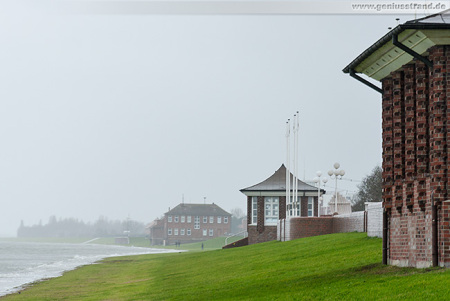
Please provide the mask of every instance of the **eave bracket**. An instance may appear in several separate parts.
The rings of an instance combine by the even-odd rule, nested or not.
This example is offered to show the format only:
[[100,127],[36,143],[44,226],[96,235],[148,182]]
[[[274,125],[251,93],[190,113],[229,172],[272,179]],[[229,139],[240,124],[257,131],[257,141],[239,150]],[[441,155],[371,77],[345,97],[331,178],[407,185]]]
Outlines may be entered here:
[[412,56],[417,59],[421,61],[431,68],[433,67],[433,63],[425,57],[419,54],[398,41],[398,35],[394,34],[392,37],[392,41],[393,45],[399,48]]

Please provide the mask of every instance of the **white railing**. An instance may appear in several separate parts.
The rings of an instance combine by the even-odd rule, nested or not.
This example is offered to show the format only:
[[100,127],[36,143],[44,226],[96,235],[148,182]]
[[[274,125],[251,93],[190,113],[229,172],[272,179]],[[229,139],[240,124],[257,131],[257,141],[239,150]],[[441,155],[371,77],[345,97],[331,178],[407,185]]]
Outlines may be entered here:
[[231,235],[227,237],[226,237],[224,246],[228,245],[228,239],[234,237],[239,236],[243,236],[243,238],[246,238],[248,236],[248,232],[246,231],[241,231],[241,232]]

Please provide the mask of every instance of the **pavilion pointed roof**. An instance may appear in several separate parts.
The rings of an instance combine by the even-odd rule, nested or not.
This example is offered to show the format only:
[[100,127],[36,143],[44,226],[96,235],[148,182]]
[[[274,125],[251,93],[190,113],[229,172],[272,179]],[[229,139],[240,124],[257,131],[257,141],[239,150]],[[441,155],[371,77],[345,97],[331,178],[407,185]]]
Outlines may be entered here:
[[[265,180],[257,184],[240,190],[244,194],[247,192],[266,191],[264,192],[270,191],[274,192],[276,191],[280,191],[286,192],[286,168],[283,163],[280,168],[271,176]],[[313,186],[301,181],[297,179],[298,187],[298,191],[317,191],[317,188]],[[291,181],[291,191],[293,188],[293,178],[294,178],[292,173],[290,173]]]

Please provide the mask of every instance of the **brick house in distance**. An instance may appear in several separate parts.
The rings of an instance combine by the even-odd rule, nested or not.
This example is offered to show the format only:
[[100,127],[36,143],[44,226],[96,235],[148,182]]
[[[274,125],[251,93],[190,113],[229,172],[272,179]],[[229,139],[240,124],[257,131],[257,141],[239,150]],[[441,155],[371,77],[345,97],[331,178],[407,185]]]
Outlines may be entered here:
[[[286,208],[286,168],[283,164],[274,174],[262,182],[258,184],[239,190],[247,196],[247,222],[248,244],[260,243],[277,239],[277,224],[278,220],[286,218],[286,211],[292,208]],[[297,216],[305,217],[318,216],[318,189],[315,187],[298,180],[298,197]],[[291,173],[291,183],[293,183],[293,176]],[[326,192],[321,189],[321,193]]]
[[[450,138],[449,120],[450,116],[450,15],[448,10],[444,12],[401,24],[391,30],[349,64],[342,70],[382,94],[382,165],[384,221],[383,242],[383,263],[401,266],[421,267],[438,266],[450,267],[450,203],[449,196],[450,180],[449,176]],[[361,77],[358,73],[363,74],[381,82],[381,89]]]
[[148,236],[151,245],[160,245],[164,243],[164,219],[157,219],[152,222],[146,228],[148,232]]
[[189,243],[202,241],[226,235],[231,232],[231,214],[227,212],[215,204],[190,204],[182,203],[165,213],[163,218],[157,223],[155,223],[155,233],[161,234],[162,238],[156,237],[152,237],[155,241],[163,243],[167,245],[177,243]]

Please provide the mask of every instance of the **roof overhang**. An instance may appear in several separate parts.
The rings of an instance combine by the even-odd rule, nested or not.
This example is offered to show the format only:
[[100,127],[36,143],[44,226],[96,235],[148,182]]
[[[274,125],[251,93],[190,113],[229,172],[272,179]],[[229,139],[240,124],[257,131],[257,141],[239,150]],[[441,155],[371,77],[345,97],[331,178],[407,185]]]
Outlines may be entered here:
[[399,69],[403,66],[413,61],[414,57],[393,44],[392,39],[394,36],[398,36],[398,41],[410,49],[422,56],[427,56],[427,50],[431,47],[437,45],[450,45],[450,33],[449,35],[450,24],[403,24],[397,26],[361,54],[347,66],[343,70],[344,73],[351,73],[351,71],[358,73],[362,73],[369,77],[380,81],[384,78],[390,75],[390,73]]
[[[241,190],[242,193],[247,196],[265,196],[269,197],[276,196],[286,196],[286,191],[245,191]],[[317,196],[318,193],[316,189],[316,191],[298,191],[298,196]],[[321,193],[324,194],[326,190],[321,189]]]

